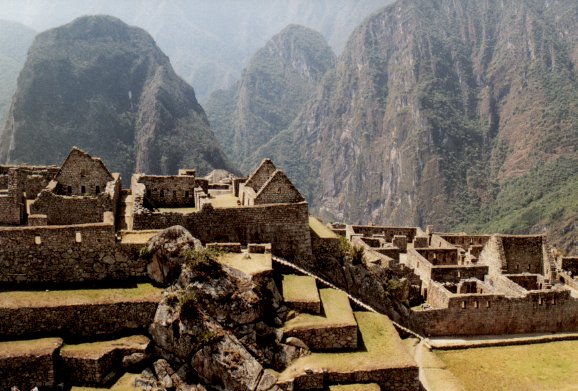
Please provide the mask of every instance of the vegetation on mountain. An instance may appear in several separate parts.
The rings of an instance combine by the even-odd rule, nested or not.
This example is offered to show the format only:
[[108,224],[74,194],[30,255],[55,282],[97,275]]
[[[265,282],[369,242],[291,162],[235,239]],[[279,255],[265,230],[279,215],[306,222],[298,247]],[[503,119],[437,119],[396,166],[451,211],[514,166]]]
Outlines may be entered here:
[[215,92],[209,99],[206,105],[208,115],[213,129],[228,155],[240,166],[247,169],[246,161],[256,148],[266,143],[282,130],[286,129],[306,102],[313,94],[317,85],[327,70],[334,66],[335,57],[331,49],[321,34],[303,26],[289,25],[273,38],[253,56],[240,81],[228,90]]
[[498,1],[457,3],[447,0],[439,0],[425,4],[402,0],[370,17],[353,32],[334,69],[328,72],[314,96],[290,126],[257,151],[251,159],[253,163],[267,155],[284,168],[322,217],[356,223],[369,220],[382,224],[420,225],[433,224],[438,231],[459,228],[484,232],[495,231],[522,233],[549,231],[554,243],[567,251],[576,251],[575,223],[578,209],[570,191],[578,176],[578,104],[576,16],[578,4],[569,0],[504,3]]
[[83,148],[102,158],[113,171],[120,171],[127,180],[134,171],[163,174],[176,174],[178,167],[195,167],[201,173],[217,168],[231,169],[210,128],[205,113],[197,101],[193,89],[175,74],[167,57],[162,53],[148,33],[109,16],[91,16],[79,18],[64,26],[39,34],[32,45],[25,65],[20,75],[13,105],[0,140],[0,162],[24,162],[40,164],[57,164],[64,158],[73,145]]

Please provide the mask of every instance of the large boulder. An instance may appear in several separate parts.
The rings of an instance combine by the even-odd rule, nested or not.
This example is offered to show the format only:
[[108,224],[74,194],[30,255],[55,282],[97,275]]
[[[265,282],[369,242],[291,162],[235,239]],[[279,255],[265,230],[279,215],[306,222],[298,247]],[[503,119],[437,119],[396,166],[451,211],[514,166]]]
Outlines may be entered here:
[[161,286],[167,286],[174,282],[181,272],[181,267],[187,257],[188,252],[203,247],[200,241],[192,236],[184,227],[178,225],[167,228],[151,238],[147,244],[145,254],[149,259],[147,266],[148,277]]

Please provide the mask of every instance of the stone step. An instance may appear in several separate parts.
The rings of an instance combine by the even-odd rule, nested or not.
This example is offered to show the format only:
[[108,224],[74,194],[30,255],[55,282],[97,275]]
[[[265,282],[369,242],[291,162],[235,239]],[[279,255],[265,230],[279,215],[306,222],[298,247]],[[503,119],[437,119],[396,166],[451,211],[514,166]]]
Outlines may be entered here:
[[127,367],[140,363],[147,358],[147,350],[151,341],[146,336],[136,335],[113,340],[63,346],[60,351],[60,358],[59,371],[62,375],[62,379],[66,384],[73,385],[107,386],[114,379]]
[[237,253],[224,253],[220,255],[217,260],[220,263],[228,266],[240,271],[241,272],[250,277],[255,277],[264,274],[272,273],[273,269],[272,262],[272,255],[269,253],[255,253],[239,252]]
[[285,323],[283,330],[285,336],[299,338],[312,350],[353,349],[357,348],[357,324],[348,297],[345,293],[335,289],[328,288],[319,290],[321,302],[324,312],[323,316],[302,313]]
[[44,291],[16,291],[0,292],[0,335],[4,339],[14,339],[38,336],[56,336],[89,339],[99,335],[130,334],[146,329],[153,320],[157,306],[161,299],[162,289],[156,288],[149,284],[139,284],[129,288]]
[[296,389],[302,390],[309,389],[324,389],[329,385],[338,385],[362,383],[375,383],[384,389],[396,391],[420,390],[419,371],[417,364],[404,346],[392,323],[387,316],[369,312],[355,312],[354,315],[358,325],[364,347],[355,352],[312,353],[311,355],[299,358],[280,374],[278,382],[279,387],[285,390]]
[[316,281],[312,276],[288,275],[284,275],[283,278],[282,285],[283,299],[287,306],[300,312],[303,312],[315,314],[320,314],[321,308],[321,303],[319,293],[316,285]]
[[361,383],[357,384],[343,385],[338,385],[330,386],[329,389],[331,391],[380,391],[380,388],[378,384],[374,383]]
[[52,389],[56,386],[54,357],[57,351],[62,345],[63,341],[59,338],[45,338],[43,339],[0,342],[0,390],[7,390],[14,386],[21,390],[29,390],[35,387]]

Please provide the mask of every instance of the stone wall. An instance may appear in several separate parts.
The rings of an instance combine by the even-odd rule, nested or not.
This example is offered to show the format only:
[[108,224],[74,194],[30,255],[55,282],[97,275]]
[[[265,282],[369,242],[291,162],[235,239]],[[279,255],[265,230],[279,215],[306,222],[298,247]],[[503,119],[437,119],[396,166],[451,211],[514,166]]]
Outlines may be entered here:
[[114,180],[111,174],[103,163],[99,158],[92,157],[88,154],[76,148],[73,148],[63,164],[55,178],[58,183],[56,190],[57,194],[76,196],[91,195],[95,196],[104,191],[108,182]]
[[433,266],[430,273],[430,278],[435,281],[457,283],[462,279],[476,278],[483,281],[488,272],[488,267],[484,265],[479,265],[473,266],[468,265],[468,266]]
[[282,171],[277,170],[262,187],[256,195],[254,201],[254,205],[259,205],[277,203],[297,203],[305,201],[303,197]]
[[578,256],[570,256],[566,257],[562,257],[561,262],[561,269],[571,273],[572,276],[578,276]]
[[428,336],[477,335],[487,335],[548,332],[578,331],[578,300],[570,296],[570,292],[566,290],[549,290],[547,291],[530,291],[523,297],[509,297],[498,294],[480,294],[470,295],[450,294],[447,308],[419,311],[412,311],[410,327]]
[[18,227],[0,229],[0,282],[6,284],[68,283],[86,281],[98,281],[123,280],[146,275],[146,262],[126,254],[115,241],[114,225],[101,223],[70,226]]
[[490,235],[467,235],[461,234],[443,233],[437,234],[442,237],[444,240],[453,245],[461,247],[467,251],[470,246],[479,245],[485,245],[491,237]]
[[264,159],[259,166],[249,177],[245,183],[245,186],[253,189],[257,193],[265,183],[273,174],[276,170],[275,166],[270,159]]
[[128,301],[120,303],[84,304],[43,307],[29,307],[13,308],[4,306],[0,302],[0,336],[12,338],[27,338],[48,335],[58,335],[64,338],[70,337],[77,338],[93,338],[97,335],[104,336],[140,332],[147,329],[153,320],[160,297],[140,300]]
[[544,264],[542,248],[542,236],[501,236],[502,245],[505,253],[507,269],[508,274],[522,273],[523,272],[544,274]]
[[283,334],[287,337],[295,337],[301,340],[312,350],[325,350],[348,349],[357,349],[357,338],[358,332],[357,325],[345,326],[339,326],[327,325],[314,328],[288,330]]
[[157,207],[191,207],[195,206],[194,194],[194,190],[196,186],[196,181],[194,176],[187,175],[171,176],[162,176],[142,175],[138,177],[138,182],[144,184],[146,189],[146,198],[150,201]]
[[248,243],[271,243],[273,254],[284,258],[305,261],[311,257],[311,242],[308,219],[308,206],[306,202],[295,204],[276,204],[248,207],[222,208],[213,208],[210,204],[204,205],[200,211],[188,214],[152,212],[146,209],[135,209],[133,229],[137,230],[150,229],[162,229],[175,225],[181,225],[191,232],[193,236],[199,239],[204,243],[217,242],[238,242],[244,245]]
[[417,234],[417,228],[413,227],[396,227],[374,226],[367,226],[353,225],[351,227],[352,233],[356,234],[360,234],[364,236],[382,235],[386,242],[391,242],[394,236],[398,235],[402,235],[408,237],[408,242],[412,242]]
[[430,262],[433,266],[444,265],[458,265],[458,253],[457,249],[445,248],[428,248],[426,249],[417,249],[416,251]]
[[56,385],[55,378],[55,370],[53,358],[56,350],[58,350],[63,341],[55,338],[51,340],[58,341],[49,347],[46,347],[40,351],[33,352],[33,354],[19,355],[11,355],[10,352],[0,352],[0,390],[9,390],[14,386],[21,390],[30,390],[36,387],[50,389],[54,389]]
[[55,192],[56,182],[54,181],[46,188],[42,191],[30,206],[30,213],[33,215],[46,215],[48,225],[61,225],[84,224],[102,222],[104,213],[109,211],[116,213],[121,187],[120,177],[116,176],[114,180],[106,183],[101,192],[97,195],[60,195]]

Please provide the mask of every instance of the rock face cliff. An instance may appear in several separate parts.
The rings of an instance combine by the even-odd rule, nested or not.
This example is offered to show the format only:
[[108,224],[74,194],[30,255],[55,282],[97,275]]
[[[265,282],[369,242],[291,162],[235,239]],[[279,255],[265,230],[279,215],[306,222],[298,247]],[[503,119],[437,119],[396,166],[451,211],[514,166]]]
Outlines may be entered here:
[[572,190],[578,183],[578,83],[576,79],[578,4],[572,0],[509,2],[496,1],[473,2],[401,0],[370,17],[353,32],[334,69],[327,74],[313,99],[306,105],[291,126],[262,147],[252,159],[268,156],[283,166],[323,217],[354,222],[371,220],[375,223],[435,225],[438,230],[460,227],[475,231],[530,232],[549,230],[556,244],[568,250],[575,250],[578,202]]
[[144,30],[126,25],[118,19],[107,16],[88,16],[79,18],[68,24],[38,35],[29,51],[26,63],[19,77],[17,90],[0,139],[0,162],[24,162],[40,164],[59,163],[73,145],[90,151],[104,160],[112,171],[120,171],[126,181],[134,171],[163,174],[176,173],[178,167],[194,167],[203,172],[216,168],[230,168],[209,126],[205,113],[197,101],[193,89],[175,74],[168,59]]
[[35,36],[36,32],[32,29],[22,24],[4,20],[0,20],[0,124],[4,124],[5,115],[9,108],[11,99],[16,89],[16,81],[19,73],[26,59],[26,53]]
[[244,164],[255,149],[269,141],[282,130],[287,128],[313,93],[316,87],[327,70],[335,65],[335,57],[331,49],[321,34],[308,28],[297,25],[289,25],[274,37],[252,57],[239,82],[229,89],[215,92],[209,99],[206,105],[208,116],[217,137],[232,160],[245,169],[249,168]]

